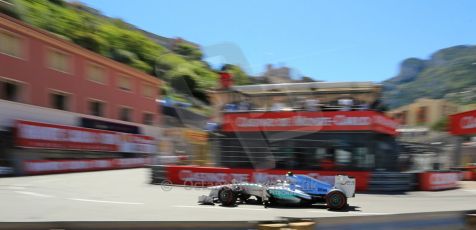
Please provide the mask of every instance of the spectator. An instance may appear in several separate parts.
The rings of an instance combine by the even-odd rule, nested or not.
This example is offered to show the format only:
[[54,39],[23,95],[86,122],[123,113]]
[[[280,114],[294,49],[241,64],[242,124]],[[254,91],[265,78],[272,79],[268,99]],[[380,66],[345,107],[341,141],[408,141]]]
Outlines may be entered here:
[[341,111],[350,111],[352,108],[353,104],[353,100],[351,99],[339,99],[338,101],[338,105],[341,106],[342,106]]
[[369,110],[369,104],[367,102],[363,102],[365,103],[360,104],[359,109],[360,110]]
[[244,100],[240,102],[238,106],[238,110],[242,111],[246,111],[251,110],[251,103],[250,103],[248,98],[245,98]]
[[297,110],[301,110],[305,109],[305,98],[301,96],[300,96],[296,98],[295,99],[293,105],[293,109]]
[[318,99],[308,98],[305,102],[306,110],[309,111],[317,111],[319,110],[318,106],[320,101]]
[[232,102],[232,103],[225,104],[224,109],[224,111],[230,112],[232,111],[236,111],[238,110],[238,106],[237,104]]
[[286,106],[284,105],[286,104],[279,102],[277,102],[273,104],[270,110],[273,111],[280,111],[284,110]]

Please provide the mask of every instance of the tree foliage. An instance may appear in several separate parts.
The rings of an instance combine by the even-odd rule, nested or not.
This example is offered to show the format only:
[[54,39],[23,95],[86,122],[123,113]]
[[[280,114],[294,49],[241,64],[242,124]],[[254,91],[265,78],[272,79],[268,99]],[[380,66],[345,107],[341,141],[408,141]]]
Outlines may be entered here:
[[436,131],[448,131],[449,121],[448,117],[444,117],[442,118],[431,126],[432,129]]
[[233,79],[233,83],[236,85],[246,85],[251,83],[249,76],[239,67],[240,66],[235,65],[228,64],[223,66],[223,70],[228,72],[232,75]]
[[[217,86],[218,74],[213,70],[202,60],[203,54],[199,47],[185,41],[179,40],[169,49],[164,47],[140,30],[118,18],[109,18],[103,15],[97,10],[76,1],[72,2],[61,0],[15,0],[16,4],[21,11],[15,12],[16,16],[28,23],[51,32],[67,39],[87,49],[128,65],[145,72],[154,75],[174,84],[185,80],[187,87],[192,86],[191,94],[196,95],[205,100],[205,90]],[[233,67],[232,71],[238,80],[239,84],[248,84],[247,75],[238,67]],[[176,85],[179,89],[184,87]]]
[[193,60],[201,60],[203,56],[203,53],[199,49],[192,45],[185,42],[182,42],[180,41],[176,43],[173,49],[176,53]]

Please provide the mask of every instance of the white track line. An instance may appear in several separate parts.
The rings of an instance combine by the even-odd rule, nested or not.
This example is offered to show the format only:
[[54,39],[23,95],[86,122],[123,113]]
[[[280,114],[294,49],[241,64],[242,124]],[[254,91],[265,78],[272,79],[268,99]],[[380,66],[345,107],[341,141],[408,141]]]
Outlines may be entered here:
[[25,189],[25,187],[17,186],[9,186],[8,189],[16,190],[20,190]]
[[394,213],[379,213],[361,212],[356,211],[340,212],[333,212],[326,210],[312,210],[307,212],[316,213],[340,213],[356,215],[389,215]]
[[472,193],[476,193],[476,190],[463,190],[463,191]]
[[244,208],[237,208],[233,207],[229,208],[217,206],[200,206],[182,205],[176,205],[172,207],[181,208],[198,208],[207,209],[224,210],[224,209],[231,210],[246,210],[261,211],[265,211],[267,210],[263,208],[263,209]]
[[54,196],[51,195],[42,194],[38,193],[25,191],[16,191],[14,192],[19,193],[21,194],[34,196],[38,197],[49,198]]
[[348,213],[360,215],[391,215],[396,213],[379,213],[363,212],[348,212]]
[[137,205],[141,205],[145,203],[133,202],[128,202],[116,201],[98,200],[89,199],[73,198],[68,198],[69,200],[80,201],[89,202],[102,203],[119,204]]

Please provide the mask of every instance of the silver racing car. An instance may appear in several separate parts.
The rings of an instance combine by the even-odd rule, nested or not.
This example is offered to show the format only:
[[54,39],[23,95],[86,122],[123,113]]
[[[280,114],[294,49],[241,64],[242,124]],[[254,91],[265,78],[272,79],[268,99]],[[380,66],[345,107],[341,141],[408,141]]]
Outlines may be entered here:
[[333,185],[305,175],[295,175],[289,172],[284,181],[277,181],[267,184],[245,183],[236,183],[224,185],[209,187],[211,190],[209,196],[203,195],[199,197],[199,203],[206,204],[220,203],[224,206],[231,206],[236,205],[238,201],[243,202],[247,202],[250,197],[255,197],[258,203],[262,203],[266,207],[277,204],[303,204],[326,203],[329,209],[337,210],[342,209],[347,206],[347,198],[355,197],[355,179],[344,175],[335,176],[335,181]]

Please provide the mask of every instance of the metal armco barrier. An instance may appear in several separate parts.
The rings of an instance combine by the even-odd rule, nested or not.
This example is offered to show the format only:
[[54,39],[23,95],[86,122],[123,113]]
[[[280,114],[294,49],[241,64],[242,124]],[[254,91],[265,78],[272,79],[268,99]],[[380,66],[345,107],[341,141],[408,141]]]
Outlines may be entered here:
[[416,180],[415,175],[410,173],[392,172],[372,172],[369,181],[368,192],[404,192],[413,190],[416,185]]
[[473,211],[469,212],[466,216],[466,229],[476,229],[476,211]]
[[119,169],[134,168],[143,167],[148,164],[153,160],[150,158],[142,158],[121,158],[99,159],[87,159],[65,160],[31,160],[23,161],[23,170],[27,175],[50,174],[59,173],[78,172],[82,172],[104,170]]
[[344,217],[320,218],[314,219],[317,222],[316,229],[323,230],[338,230],[355,229],[359,230],[370,229],[401,230],[439,230],[466,229],[464,228],[473,229],[475,228],[468,228],[467,223],[467,212],[463,211],[453,211],[451,212],[438,212],[418,213],[383,215],[364,216],[354,217]]
[[164,165],[150,165],[149,167],[151,170],[151,184],[157,184],[161,183],[166,180],[167,180],[167,175],[166,166]]
[[66,222],[16,222],[0,223],[0,230],[69,230],[128,230],[132,229],[137,230],[147,230],[166,229],[170,230],[191,229],[205,230],[210,229],[222,229],[235,230],[256,229],[256,223],[241,221],[217,221],[211,222],[189,221],[166,221],[162,222],[158,221],[107,221],[75,222]]
[[285,218],[280,220],[256,222],[236,221],[166,221],[162,222],[158,221],[102,221],[80,222],[6,222],[0,223],[0,230],[50,230],[54,229],[71,230],[116,230],[130,229],[141,230],[164,229],[224,229],[233,230],[252,229],[267,230],[276,229],[299,230],[309,230],[313,229],[320,230],[335,230],[339,229],[348,230],[364,230],[371,229],[398,230],[402,229],[417,230],[447,230],[476,229],[476,210],[471,211],[432,212],[426,213],[417,213],[386,215],[359,216],[337,217],[327,217],[311,219]]

